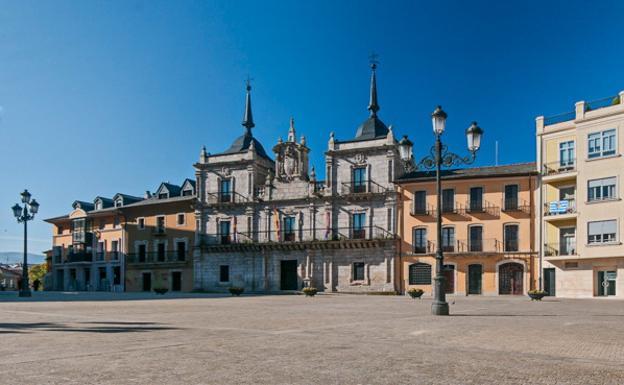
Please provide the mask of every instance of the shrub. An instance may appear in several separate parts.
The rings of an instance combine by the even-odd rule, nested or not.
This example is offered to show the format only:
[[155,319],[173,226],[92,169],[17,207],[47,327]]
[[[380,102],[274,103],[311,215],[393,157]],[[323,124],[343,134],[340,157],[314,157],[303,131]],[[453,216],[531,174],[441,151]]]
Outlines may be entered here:
[[615,105],[620,104],[620,99],[619,95],[617,96],[615,96],[612,100],[611,105]]
[[239,296],[244,292],[244,288],[242,287],[237,287],[233,286],[228,289],[231,295],[235,296]]
[[547,293],[543,290],[533,289],[534,290],[530,290],[529,289],[528,294],[540,295],[541,294],[545,294]]
[[424,294],[424,290],[416,288],[412,288],[407,291],[408,295],[413,299],[419,298]]
[[312,297],[316,295],[318,291],[318,289],[314,287],[306,287],[302,290],[306,297]]

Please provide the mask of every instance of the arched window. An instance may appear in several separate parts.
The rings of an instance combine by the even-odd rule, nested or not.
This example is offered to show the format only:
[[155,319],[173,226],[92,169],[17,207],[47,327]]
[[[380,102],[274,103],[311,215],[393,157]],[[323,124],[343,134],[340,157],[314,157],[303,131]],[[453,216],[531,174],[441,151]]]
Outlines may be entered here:
[[430,265],[426,263],[416,263],[409,266],[409,285],[431,285],[431,276],[432,270]]

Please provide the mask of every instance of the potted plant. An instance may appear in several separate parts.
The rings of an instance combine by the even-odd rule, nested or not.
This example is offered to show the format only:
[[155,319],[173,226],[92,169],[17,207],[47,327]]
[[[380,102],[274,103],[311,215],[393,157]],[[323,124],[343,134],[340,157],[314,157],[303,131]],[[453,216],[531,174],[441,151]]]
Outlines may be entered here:
[[412,288],[407,291],[408,295],[413,299],[420,298],[424,294],[424,290],[416,288]]
[[547,293],[545,291],[535,289],[537,290],[532,290],[528,291],[528,294],[532,301],[541,301],[544,296],[546,296]]
[[232,296],[239,296],[244,292],[244,288],[243,287],[239,287],[233,286],[228,288],[229,291]]
[[156,287],[153,289],[156,294],[163,295],[168,291],[168,289],[163,287]]
[[318,291],[318,289],[314,287],[306,287],[302,289],[302,290],[306,297],[312,297],[316,295]]

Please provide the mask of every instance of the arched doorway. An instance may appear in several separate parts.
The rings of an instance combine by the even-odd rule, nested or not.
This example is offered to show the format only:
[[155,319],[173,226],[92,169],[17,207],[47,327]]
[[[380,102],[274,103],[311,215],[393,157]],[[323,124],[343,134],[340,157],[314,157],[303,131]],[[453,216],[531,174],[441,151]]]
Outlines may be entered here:
[[509,262],[499,266],[499,294],[523,295],[524,268],[522,264],[513,262]]

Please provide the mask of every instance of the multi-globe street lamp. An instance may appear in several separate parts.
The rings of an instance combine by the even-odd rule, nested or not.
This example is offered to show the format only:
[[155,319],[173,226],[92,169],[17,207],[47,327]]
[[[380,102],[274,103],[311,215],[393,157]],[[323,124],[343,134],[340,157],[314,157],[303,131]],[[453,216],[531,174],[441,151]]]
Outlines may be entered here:
[[19,204],[15,204],[12,208],[14,215],[19,223],[24,223],[24,249],[22,273],[22,282],[19,294],[20,297],[30,297],[31,293],[29,285],[28,272],[27,249],[27,222],[34,219],[35,214],[38,212],[39,204],[35,199],[31,199],[31,194],[25,189],[21,194],[21,200],[24,205],[23,209]]
[[436,272],[434,288],[434,300],[432,304],[432,315],[449,315],[449,308],[445,294],[445,278],[443,274],[444,259],[442,243],[442,213],[441,168],[473,163],[476,158],[476,153],[479,149],[483,131],[474,121],[466,131],[468,149],[470,156],[463,157],[448,151],[448,147],[441,142],[441,136],[445,129],[447,115],[439,105],[432,114],[433,129],[435,137],[435,144],[431,147],[430,154],[421,160],[418,164],[414,163],[412,152],[413,143],[405,135],[399,142],[399,151],[407,172],[415,171],[420,168],[436,170],[436,181],[437,209],[436,213],[437,227],[436,260]]

